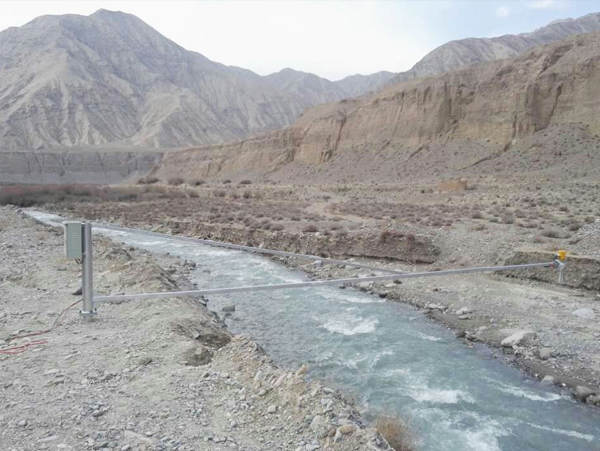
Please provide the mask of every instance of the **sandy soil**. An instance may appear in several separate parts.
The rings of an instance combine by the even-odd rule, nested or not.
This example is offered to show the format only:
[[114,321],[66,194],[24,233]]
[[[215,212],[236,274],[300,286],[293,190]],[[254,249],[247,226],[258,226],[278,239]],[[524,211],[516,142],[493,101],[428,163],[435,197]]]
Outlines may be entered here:
[[[246,337],[230,335],[220,320],[199,301],[180,300],[126,302],[120,305],[102,306],[95,321],[82,321],[75,305],[60,319],[60,313],[77,300],[71,293],[79,287],[78,265],[62,257],[62,236],[53,230],[37,225],[7,207],[0,209],[0,405],[0,448],[9,451],[56,449],[181,450],[209,449],[272,450],[338,450],[389,449],[376,431],[364,425],[351,403],[339,393],[316,382],[304,381],[305,366],[294,371],[277,368],[256,343]],[[105,239],[98,239],[95,245],[95,284],[98,292],[111,293],[187,288],[188,263],[161,256],[159,261],[135,249],[118,246]],[[57,321],[48,333],[29,335],[47,329]]]

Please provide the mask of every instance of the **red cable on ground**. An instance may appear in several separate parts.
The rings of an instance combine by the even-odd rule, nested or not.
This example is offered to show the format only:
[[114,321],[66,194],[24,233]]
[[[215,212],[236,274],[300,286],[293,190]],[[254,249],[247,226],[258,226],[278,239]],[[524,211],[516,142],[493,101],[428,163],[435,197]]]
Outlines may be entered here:
[[[9,338],[9,341],[35,336],[38,336],[50,332],[60,325],[69,309],[83,301],[81,299],[70,305],[59,314],[50,328],[46,330],[36,332],[15,337]],[[4,349],[0,350],[0,354],[13,355],[22,353],[26,351],[29,347],[39,345],[47,344],[47,341],[43,340],[39,340],[22,345],[11,348]]]

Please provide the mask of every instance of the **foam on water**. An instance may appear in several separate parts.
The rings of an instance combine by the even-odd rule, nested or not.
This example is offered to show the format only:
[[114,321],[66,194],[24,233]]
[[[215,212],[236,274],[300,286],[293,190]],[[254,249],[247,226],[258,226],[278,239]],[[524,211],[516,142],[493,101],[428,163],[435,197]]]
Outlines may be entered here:
[[360,334],[366,334],[374,332],[379,321],[375,318],[365,318],[346,315],[345,318],[331,319],[321,326],[330,332],[350,336]]
[[563,398],[563,396],[557,393],[539,392],[540,393],[535,392],[519,387],[507,385],[497,381],[493,381],[495,384],[495,388],[500,391],[517,397],[521,397],[526,398],[533,401],[546,402],[550,402],[557,401]]
[[470,395],[460,390],[453,390],[433,389],[426,387],[414,389],[408,389],[408,394],[414,401],[436,404],[458,404],[460,401],[470,403],[474,402]]
[[503,451],[499,443],[498,438],[509,435],[510,432],[505,429],[497,420],[488,420],[478,423],[484,425],[483,428],[474,430],[461,431],[466,439],[466,445],[469,447],[464,450],[481,451]]
[[594,440],[594,436],[587,434],[580,433],[575,431],[566,430],[554,428],[543,426],[531,423],[527,423],[528,425],[537,429],[543,430],[554,433],[571,437],[576,438],[590,442]]

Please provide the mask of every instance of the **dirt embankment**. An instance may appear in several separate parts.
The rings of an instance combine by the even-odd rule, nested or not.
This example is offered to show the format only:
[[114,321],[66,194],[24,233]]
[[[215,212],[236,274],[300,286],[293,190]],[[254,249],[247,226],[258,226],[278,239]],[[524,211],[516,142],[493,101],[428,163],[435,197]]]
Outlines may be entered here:
[[[13,209],[0,209],[0,246],[3,254],[0,263],[0,402],[4,406],[0,416],[0,439],[3,449],[57,449],[182,450],[186,449],[305,450],[328,449],[337,450],[390,449],[377,432],[365,426],[350,402],[335,390],[304,380],[305,366],[294,371],[278,368],[250,338],[231,336],[219,319],[200,302],[178,299],[133,302],[102,306],[95,321],[85,323],[76,313],[78,306],[74,305],[49,333],[31,336],[26,335],[47,329],[76,298],[70,294],[79,286],[78,266],[62,257],[62,236],[18,215]],[[136,292],[186,288],[189,264],[165,257],[160,258],[160,267],[150,256],[131,248],[124,248],[104,239],[95,241],[95,287],[101,293]]]

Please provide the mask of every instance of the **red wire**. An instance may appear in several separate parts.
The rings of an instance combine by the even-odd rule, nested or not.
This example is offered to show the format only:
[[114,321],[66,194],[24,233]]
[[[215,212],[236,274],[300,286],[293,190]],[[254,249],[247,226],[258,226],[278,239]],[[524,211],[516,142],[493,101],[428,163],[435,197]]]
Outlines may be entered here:
[[[9,341],[35,336],[38,336],[50,332],[61,324],[64,317],[70,308],[71,308],[82,301],[81,299],[70,305],[59,314],[52,325],[49,329],[28,334],[14,337],[10,338]],[[29,347],[39,345],[47,344],[47,341],[43,340],[39,340],[22,345],[10,348],[0,350],[0,354],[13,355],[22,353],[26,351]]]

